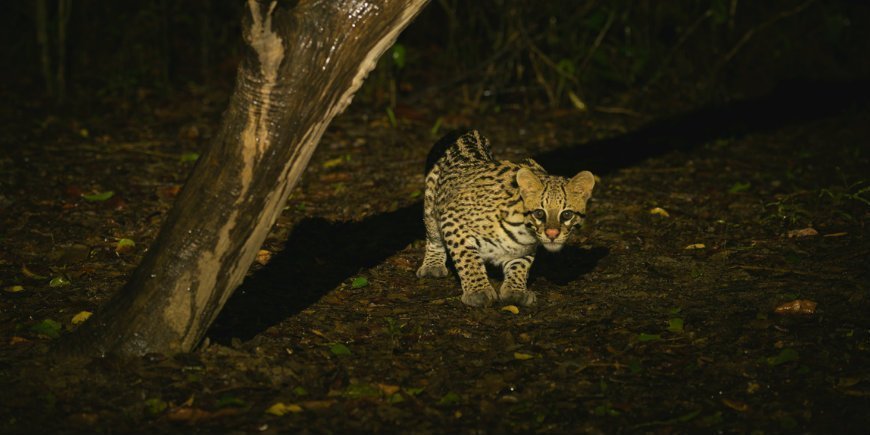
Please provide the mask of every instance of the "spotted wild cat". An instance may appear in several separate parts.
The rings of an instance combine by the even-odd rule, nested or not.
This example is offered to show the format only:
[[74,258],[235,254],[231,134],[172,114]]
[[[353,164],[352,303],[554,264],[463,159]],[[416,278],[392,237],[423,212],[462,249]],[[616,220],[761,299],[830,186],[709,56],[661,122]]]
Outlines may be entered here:
[[[425,258],[417,273],[417,277],[443,277],[448,275],[446,260],[449,253],[461,281],[463,303],[476,307],[487,306],[497,299],[504,303],[535,304],[536,294],[525,287],[528,273],[539,245],[552,252],[560,251],[570,232],[585,220],[587,203],[594,186],[594,176],[586,170],[569,179],[548,175],[540,165],[530,159],[517,163],[495,160],[492,156],[488,140],[474,129],[454,140],[450,136],[442,139],[444,150],[433,150],[430,159],[437,158],[427,174],[424,201],[424,220],[427,236]],[[484,262],[501,267],[505,279],[497,293],[489,283]]]

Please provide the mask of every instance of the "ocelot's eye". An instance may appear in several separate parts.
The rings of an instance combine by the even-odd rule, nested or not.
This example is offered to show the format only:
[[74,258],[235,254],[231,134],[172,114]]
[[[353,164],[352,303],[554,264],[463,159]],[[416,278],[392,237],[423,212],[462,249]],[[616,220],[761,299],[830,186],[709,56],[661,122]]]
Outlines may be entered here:
[[570,220],[574,217],[575,213],[573,211],[569,210],[563,210],[560,215],[560,219],[562,222],[566,222]]
[[542,209],[537,209],[532,212],[533,217],[541,221],[545,219],[546,215],[545,211]]

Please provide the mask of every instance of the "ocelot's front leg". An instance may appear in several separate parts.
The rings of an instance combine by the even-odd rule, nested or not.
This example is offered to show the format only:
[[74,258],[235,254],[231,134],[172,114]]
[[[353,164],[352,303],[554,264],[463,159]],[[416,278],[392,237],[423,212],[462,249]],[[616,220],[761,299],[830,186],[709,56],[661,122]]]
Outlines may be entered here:
[[480,307],[490,306],[497,297],[495,290],[489,282],[483,260],[479,252],[475,237],[464,237],[457,235],[457,240],[454,244],[447,240],[447,245],[461,282],[462,292],[461,301],[469,306]]
[[528,255],[505,262],[502,266],[504,275],[504,281],[499,290],[499,299],[505,303],[513,303],[524,306],[533,305],[536,301],[536,295],[534,292],[527,290],[527,279],[530,267],[534,259],[534,255]]

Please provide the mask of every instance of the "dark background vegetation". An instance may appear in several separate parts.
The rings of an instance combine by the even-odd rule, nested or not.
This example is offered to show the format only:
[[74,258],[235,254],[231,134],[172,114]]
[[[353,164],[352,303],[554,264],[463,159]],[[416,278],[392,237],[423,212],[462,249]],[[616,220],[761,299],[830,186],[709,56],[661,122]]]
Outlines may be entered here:
[[[705,101],[764,93],[782,81],[847,80],[868,76],[869,8],[863,1],[740,1],[736,0],[630,1],[435,0],[400,38],[399,44],[372,75],[357,99],[380,109],[404,100],[413,102],[448,93],[474,110],[498,110],[502,104],[535,102],[554,107],[619,105],[622,98],[649,99],[648,91]],[[40,44],[37,1],[6,2],[0,23],[4,34],[2,49],[4,90],[35,96],[39,102],[61,102],[61,107],[121,101],[120,109],[152,99],[217,89],[226,92],[233,83],[241,41],[239,21],[244,2],[183,1],[155,0],[128,2],[58,0],[45,2],[45,42]]]

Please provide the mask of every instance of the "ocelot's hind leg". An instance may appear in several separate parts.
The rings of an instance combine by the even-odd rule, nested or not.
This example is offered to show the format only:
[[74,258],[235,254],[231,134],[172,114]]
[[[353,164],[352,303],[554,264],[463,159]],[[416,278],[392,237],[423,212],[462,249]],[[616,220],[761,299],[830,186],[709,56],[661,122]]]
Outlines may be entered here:
[[449,272],[446,266],[446,252],[441,232],[439,228],[437,220],[434,215],[434,199],[432,191],[428,187],[424,201],[424,222],[426,229],[426,242],[425,255],[422,264],[416,272],[417,277],[434,277],[438,278],[447,276]]

